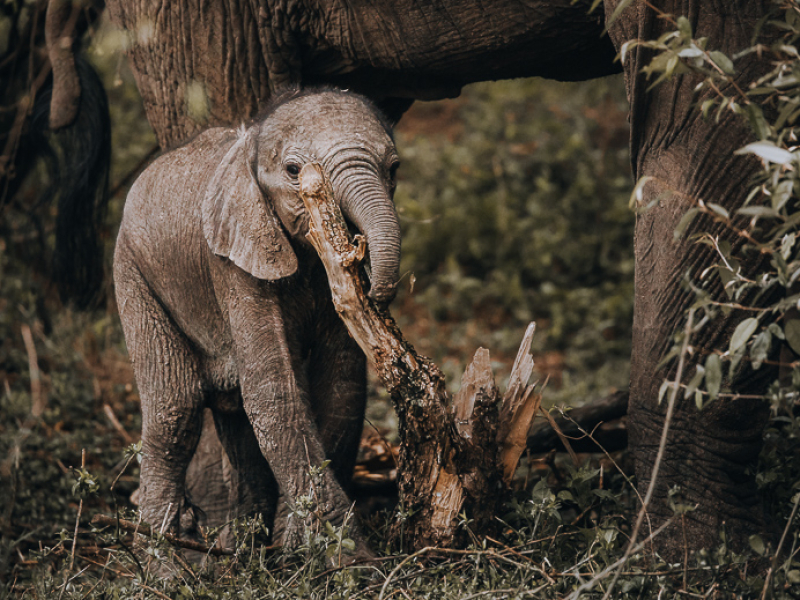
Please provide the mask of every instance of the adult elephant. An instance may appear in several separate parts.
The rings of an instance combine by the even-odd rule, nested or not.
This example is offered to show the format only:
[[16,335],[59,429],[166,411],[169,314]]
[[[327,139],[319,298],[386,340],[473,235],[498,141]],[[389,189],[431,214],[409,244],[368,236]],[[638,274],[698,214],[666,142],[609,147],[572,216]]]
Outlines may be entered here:
[[[622,11],[603,37],[606,19],[599,11],[589,15],[590,0],[495,0],[489,4],[462,0],[234,0],[225,3],[190,0],[155,4],[141,0],[106,0],[113,19],[136,40],[129,53],[149,118],[163,147],[176,145],[207,125],[234,124],[255,115],[276,86],[286,82],[331,83],[352,88],[376,99],[395,119],[415,100],[456,95],[469,82],[536,75],[571,81],[602,76],[620,69],[612,58],[628,39],[655,39],[671,26],[658,13],[685,14],[699,37],[708,37],[708,47],[732,54],[749,44],[755,25],[768,6],[761,2],[674,0],[635,1]],[[654,178],[643,190],[643,203],[655,205],[636,219],[636,291],[629,417],[630,446],[641,491],[648,487],[667,406],[657,401],[659,386],[674,366],[659,366],[693,296],[684,292],[679,282],[690,265],[696,271],[715,262],[710,249],[674,241],[673,230],[694,197],[732,209],[743,204],[749,178],[759,167],[754,160],[735,156],[732,151],[751,141],[746,125],[729,112],[716,124],[704,121],[694,105],[692,77],[677,77],[650,90],[640,70],[650,60],[646,49],[636,47],[623,65],[631,108],[631,152],[634,175]],[[755,480],[746,468],[758,455],[768,411],[764,402],[743,399],[711,403],[702,413],[679,396],[650,509],[653,527],[671,517],[667,492],[680,485],[683,502],[698,506],[659,537],[656,545],[667,555],[682,557],[685,542],[693,550],[717,545],[723,524],[730,544],[742,548],[751,534],[770,530],[759,508]],[[730,383],[734,392],[759,393],[775,374],[764,368]],[[697,344],[709,347],[729,333],[742,316],[734,314]],[[762,67],[754,54],[735,63],[743,82]],[[612,15],[620,2],[605,1],[605,15]],[[656,201],[664,189],[679,190],[667,200]]]

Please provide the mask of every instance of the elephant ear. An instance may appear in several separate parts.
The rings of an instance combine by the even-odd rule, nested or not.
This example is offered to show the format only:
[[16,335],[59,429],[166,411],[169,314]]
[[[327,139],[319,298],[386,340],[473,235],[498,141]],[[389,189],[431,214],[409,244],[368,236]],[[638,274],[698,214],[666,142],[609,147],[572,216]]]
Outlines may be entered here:
[[209,247],[214,254],[228,258],[241,269],[262,280],[277,280],[291,275],[297,271],[297,258],[274,212],[270,201],[261,190],[255,176],[255,163],[257,152],[256,136],[250,131],[242,134],[226,153],[211,179],[202,206],[202,217],[203,231]]

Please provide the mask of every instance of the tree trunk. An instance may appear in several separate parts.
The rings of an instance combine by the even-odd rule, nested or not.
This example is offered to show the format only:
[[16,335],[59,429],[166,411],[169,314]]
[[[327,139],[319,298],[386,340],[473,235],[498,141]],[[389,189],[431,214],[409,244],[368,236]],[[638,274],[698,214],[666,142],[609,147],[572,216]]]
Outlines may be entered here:
[[528,383],[534,365],[529,353],[533,330],[531,326],[518,356],[506,397],[502,399],[493,379],[488,351],[480,348],[463,376],[461,391],[452,398],[447,394],[443,374],[430,360],[419,355],[403,337],[387,309],[370,301],[364,291],[362,260],[366,250],[364,240],[359,235],[354,246],[349,240],[347,227],[320,168],[312,164],[304,167],[300,175],[300,192],[310,218],[308,238],[319,254],[327,271],[335,308],[391,395],[399,420],[400,449],[398,467],[401,510],[394,526],[394,534],[410,549],[453,546],[468,540],[468,531],[459,527],[462,511],[472,520],[471,526],[483,534],[495,528],[498,505],[503,499],[525,445],[528,431],[539,406],[540,397]]

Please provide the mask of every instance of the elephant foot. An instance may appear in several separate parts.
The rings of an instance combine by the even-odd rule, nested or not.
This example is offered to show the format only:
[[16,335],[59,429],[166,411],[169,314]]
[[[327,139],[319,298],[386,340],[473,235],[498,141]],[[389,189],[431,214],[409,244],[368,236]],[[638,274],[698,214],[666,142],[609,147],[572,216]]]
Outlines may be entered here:
[[[761,435],[768,408],[764,403],[729,402],[709,406],[701,412],[685,409],[674,415],[664,453],[659,463],[652,499],[648,508],[649,524],[653,531],[666,523],[666,529],[654,539],[653,546],[660,556],[669,562],[680,562],[700,551],[712,552],[723,546],[735,552],[749,552],[751,536],[759,536],[765,545],[775,547],[775,528],[764,511],[753,471],[762,443]],[[657,460],[663,421],[659,411],[638,406],[630,413],[639,427],[632,431],[630,447],[635,460],[640,492],[643,498],[648,491]],[[646,522],[640,538],[648,534]]]
[[295,512],[279,516],[276,520],[273,539],[279,540],[285,555],[288,556],[302,549],[312,552],[324,549],[328,566],[332,568],[375,559],[376,555],[368,543],[357,518],[349,512],[345,520],[334,515],[328,518],[314,514],[304,517]]

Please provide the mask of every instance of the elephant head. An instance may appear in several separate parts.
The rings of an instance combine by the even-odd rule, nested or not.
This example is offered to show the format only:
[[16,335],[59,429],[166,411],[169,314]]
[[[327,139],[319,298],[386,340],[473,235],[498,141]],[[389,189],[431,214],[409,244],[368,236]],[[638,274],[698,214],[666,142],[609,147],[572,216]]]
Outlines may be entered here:
[[381,302],[389,302],[394,296],[399,273],[400,241],[399,223],[393,200],[396,171],[399,163],[389,124],[369,101],[355,94],[336,90],[294,91],[278,96],[264,117],[248,128],[239,131],[238,138],[225,155],[209,183],[203,205],[203,229],[210,248],[215,254],[227,257],[242,269],[261,279],[274,280],[289,276],[297,270],[297,259],[285,233],[303,242],[308,231],[308,218],[299,195],[299,172],[309,162],[320,164],[331,183],[335,198],[346,219],[365,236],[368,245],[371,274],[370,297]]

